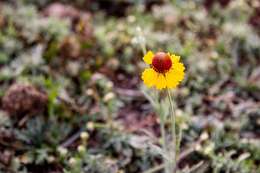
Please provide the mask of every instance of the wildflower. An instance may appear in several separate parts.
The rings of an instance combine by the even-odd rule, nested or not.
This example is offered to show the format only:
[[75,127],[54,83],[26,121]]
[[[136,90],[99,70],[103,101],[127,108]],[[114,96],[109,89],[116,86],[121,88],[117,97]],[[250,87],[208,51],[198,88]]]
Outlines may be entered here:
[[183,111],[181,109],[177,109],[176,112],[176,116],[180,117],[181,116],[183,115]]
[[69,163],[71,166],[75,166],[77,162],[77,160],[76,159],[72,157],[72,158],[69,159]]
[[196,152],[197,151],[201,151],[202,149],[202,148],[201,144],[196,144],[195,147]]
[[79,145],[77,148],[78,152],[84,154],[86,152],[86,148],[82,145]]
[[204,148],[204,154],[209,155],[212,153],[215,147],[215,144],[213,143],[209,143],[209,145]]
[[86,128],[91,131],[93,131],[95,127],[95,126],[93,122],[89,122],[86,124]]
[[104,102],[107,102],[113,99],[114,97],[115,99],[115,94],[111,92],[110,92],[106,94],[103,99]]
[[47,159],[48,163],[53,163],[55,161],[55,157],[53,156],[48,156]]
[[136,21],[136,17],[132,15],[131,15],[127,17],[128,22],[133,23]]
[[80,137],[83,141],[85,141],[89,138],[89,134],[86,132],[81,132]]
[[200,139],[203,141],[207,140],[209,138],[209,134],[207,132],[203,132],[200,136]]
[[156,54],[152,54],[154,53],[150,51],[143,57],[143,59],[150,67],[144,70],[142,74],[142,81],[143,79],[145,85],[149,87],[153,87],[154,86],[159,90],[167,88],[169,89],[176,88],[179,83],[183,80],[185,67],[184,66],[180,61],[180,57],[173,54],[161,52],[157,52]]
[[106,87],[109,89],[112,89],[114,85],[113,82],[109,81],[106,83]]
[[58,147],[58,152],[59,152],[61,156],[65,156],[68,152],[68,150],[66,148],[62,147]]
[[88,89],[87,88],[86,93],[88,96],[92,96],[94,93],[93,89]]

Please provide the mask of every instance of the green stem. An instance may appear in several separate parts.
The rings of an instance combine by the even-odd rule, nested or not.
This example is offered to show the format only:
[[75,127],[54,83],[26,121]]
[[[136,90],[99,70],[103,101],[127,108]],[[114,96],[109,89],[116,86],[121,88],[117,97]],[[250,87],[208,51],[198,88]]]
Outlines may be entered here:
[[170,108],[170,112],[171,111],[170,115],[171,127],[172,138],[173,144],[172,150],[170,154],[172,161],[171,172],[175,171],[174,172],[176,171],[173,170],[176,170],[177,156],[177,145],[176,128],[176,114],[174,106],[172,100],[171,94],[169,89],[167,89],[167,94],[169,101],[171,110]]
[[[162,139],[162,145],[164,154],[168,155],[167,142],[165,128],[165,117],[162,113],[158,113],[160,114],[160,128]],[[163,157],[163,159],[165,166],[165,173],[171,173],[170,164],[168,158]]]

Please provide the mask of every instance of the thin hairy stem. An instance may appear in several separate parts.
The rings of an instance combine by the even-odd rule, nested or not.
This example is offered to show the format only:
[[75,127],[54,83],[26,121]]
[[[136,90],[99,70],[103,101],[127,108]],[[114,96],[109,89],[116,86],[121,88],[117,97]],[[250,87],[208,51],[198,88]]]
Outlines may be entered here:
[[170,156],[172,157],[170,157],[172,161],[171,167],[172,173],[174,169],[175,170],[176,170],[176,166],[177,154],[177,149],[178,151],[177,147],[178,143],[177,145],[176,129],[176,113],[173,103],[170,91],[171,90],[167,89],[167,95],[169,100],[170,106],[170,116],[171,126],[172,140],[173,144],[171,149],[173,150],[171,151],[170,152]]
[[[165,155],[168,155],[167,142],[165,128],[165,117],[161,112],[160,115],[160,128],[162,139],[162,143],[163,151]],[[165,166],[165,173],[171,173],[171,169],[170,165],[169,160],[168,158],[163,157],[164,161],[163,159]]]

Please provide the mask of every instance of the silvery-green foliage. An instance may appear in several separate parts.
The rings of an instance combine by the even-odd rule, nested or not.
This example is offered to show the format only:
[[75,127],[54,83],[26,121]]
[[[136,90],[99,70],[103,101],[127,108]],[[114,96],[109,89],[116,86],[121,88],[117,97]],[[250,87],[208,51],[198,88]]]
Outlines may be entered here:
[[7,19],[9,23],[15,26],[20,28],[19,33],[24,37],[25,37],[28,43],[31,43],[40,39],[41,35],[43,35],[44,36],[46,40],[50,40],[52,38],[60,39],[67,35],[69,32],[69,23],[66,21],[61,19],[51,18],[44,17],[39,15],[37,10],[35,6],[27,5],[18,5],[18,7],[14,9],[14,8],[8,5],[5,5],[3,9],[3,14]]
[[164,117],[166,120],[169,115],[170,105],[168,98],[160,98],[160,94],[157,90],[153,89],[149,89],[143,86],[141,89],[143,93],[150,103],[158,115]]

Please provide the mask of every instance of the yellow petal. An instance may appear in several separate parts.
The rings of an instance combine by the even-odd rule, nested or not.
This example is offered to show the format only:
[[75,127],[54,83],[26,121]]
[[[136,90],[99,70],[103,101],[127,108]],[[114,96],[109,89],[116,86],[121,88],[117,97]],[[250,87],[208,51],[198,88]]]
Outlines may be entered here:
[[155,85],[156,80],[158,75],[158,73],[151,68],[148,68],[144,70],[142,74],[142,77],[141,77],[144,82],[144,84],[148,87],[153,87],[151,86]]
[[150,65],[151,63],[152,65],[152,59],[154,55],[152,51],[148,51],[147,53],[143,58],[144,62]]
[[163,74],[157,73],[158,74],[155,82],[155,87],[159,90],[166,88],[167,84],[165,76]]
[[168,72],[168,74],[167,72],[165,76],[167,83],[167,88],[171,89],[176,88],[179,83],[178,76],[178,74],[177,76],[175,72],[177,71],[172,70]]
[[170,71],[165,74],[166,79],[167,83],[167,88],[176,88],[179,84],[184,78],[184,74],[185,74],[183,70],[184,70],[184,67],[182,63],[178,63],[178,64],[182,64],[180,65],[180,69],[179,69],[175,67],[173,67]]
[[170,56],[173,64],[174,63],[178,63],[180,59],[180,58],[181,57],[176,55],[172,54]]
[[176,71],[183,72],[185,69],[184,65],[182,63],[178,62],[179,63],[174,63],[172,67],[172,68],[176,70]]

